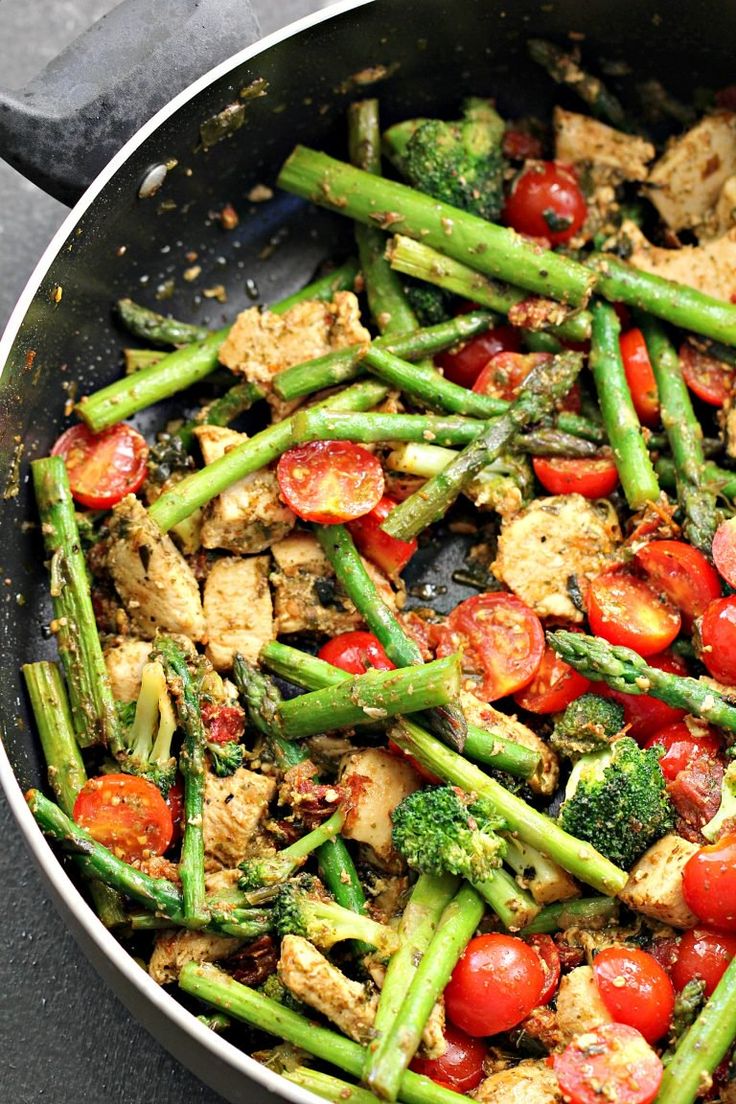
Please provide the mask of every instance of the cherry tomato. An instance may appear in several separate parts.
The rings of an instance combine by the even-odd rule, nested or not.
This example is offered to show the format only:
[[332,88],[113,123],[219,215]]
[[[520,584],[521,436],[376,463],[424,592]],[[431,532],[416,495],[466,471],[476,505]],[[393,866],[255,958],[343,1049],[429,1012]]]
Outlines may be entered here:
[[721,585],[717,573],[703,554],[691,545],[675,540],[662,540],[650,542],[636,552],[635,560],[646,574],[654,587],[665,594],[681,611],[686,627],[691,627],[694,620],[702,615],[710,602],[721,595]]
[[526,937],[526,942],[535,949],[540,958],[545,978],[545,984],[538,1003],[540,1007],[546,1004],[555,996],[560,981],[561,971],[561,959],[557,946],[551,936],[544,934],[534,934]]
[[679,351],[681,369],[687,386],[704,402],[720,408],[732,394],[735,377],[734,370],[716,358],[700,351],[687,342],[683,342]]
[[559,457],[533,457],[532,462],[535,474],[540,483],[550,494],[558,495],[578,493],[587,498],[594,499],[606,497],[614,491],[619,481],[618,471],[613,460],[608,458],[572,459]]
[[532,679],[541,661],[545,647],[544,632],[539,618],[516,596],[503,592],[493,592],[474,596],[461,603],[450,613],[447,624],[449,630],[437,649],[437,657],[452,654],[464,640],[464,663],[472,672],[483,676],[481,685],[474,688],[475,694],[489,702],[507,696],[522,688]]
[[378,639],[371,633],[363,631],[350,631],[338,635],[324,644],[318,652],[319,658],[351,674],[364,674],[368,669],[389,670],[396,669]]
[[437,355],[435,359],[436,365],[441,368],[446,378],[462,387],[471,388],[487,363],[495,355],[503,351],[517,352],[521,342],[519,330],[507,325],[503,325],[494,328],[471,339],[458,348],[454,347]]
[[705,981],[705,996],[709,997],[713,992],[730,962],[736,954],[736,936],[700,928],[696,928],[684,933],[680,942],[678,955],[671,969],[672,982],[679,992],[689,981],[699,979]]
[[[629,726],[629,734],[642,743],[659,730],[682,719],[685,715],[685,711],[671,706],[650,695],[633,695],[613,690],[602,683],[595,683],[591,688],[595,693],[613,698],[623,706],[625,723]],[[663,671],[675,674],[687,674],[687,667],[681,658],[668,652],[658,655],[650,656],[646,659],[649,665]]]
[[451,1089],[458,1093],[468,1093],[479,1085],[484,1076],[484,1069],[483,1065],[486,1054],[485,1044],[447,1023],[444,1031],[446,1046],[444,1054],[436,1059],[430,1059],[415,1057],[410,1064],[411,1070]]
[[120,423],[94,434],[82,423],[69,427],[58,439],[51,450],[51,455],[63,457],[66,465],[72,495],[79,504],[92,509],[109,509],[129,493],[135,493],[144,482],[147,472],[148,445],[139,432],[126,423]]
[[210,742],[221,744],[240,740],[244,732],[245,726],[245,715],[243,709],[238,705],[228,705],[211,702],[204,702],[201,709],[202,718],[207,734],[207,738]]
[[289,507],[303,520],[326,524],[347,522],[368,513],[376,507],[384,492],[384,474],[379,460],[362,446],[345,441],[316,441],[290,448],[280,457],[277,467],[277,476],[282,497]]
[[681,624],[681,614],[665,599],[656,593],[646,582],[624,571],[613,570],[596,577],[590,585],[587,595],[587,609],[590,626],[593,632],[613,644],[630,647],[644,657],[655,654],[668,646],[678,634]]
[[391,498],[384,495],[373,509],[368,513],[348,524],[348,528],[359,551],[388,575],[392,577],[403,569],[417,550],[417,540],[405,541],[394,538],[382,531],[381,526],[397,503]]
[[473,385],[472,390],[475,392],[510,401],[516,398],[523,383],[529,373],[533,368],[552,361],[552,354],[542,352],[537,353],[500,352],[490,358]]
[[718,759],[722,746],[721,741],[713,729],[706,725],[689,728],[685,722],[679,721],[660,729],[645,742],[645,747],[649,748],[659,745],[666,749],[659,762],[666,781],[674,781],[679,772],[686,769],[699,759]]
[[538,1004],[547,984],[538,953],[521,939],[500,933],[493,933],[475,937],[469,943],[455,967],[444,994],[447,1014],[452,1023],[472,1036],[494,1035],[509,1030],[525,1019]]
[[520,707],[532,712],[540,714],[554,713],[563,710],[567,705],[589,689],[591,682],[558,657],[553,649],[547,646],[537,671],[529,683],[514,695],[514,700]]
[[725,598],[718,598],[709,604],[702,618],[700,629],[702,645],[702,660],[711,675],[719,681],[728,685],[736,685],[736,595]]
[[654,1043],[665,1035],[669,1028],[674,1007],[675,995],[669,976],[652,955],[636,948],[610,947],[599,952],[593,960],[593,972],[599,993],[614,1021],[637,1029],[649,1043]]
[[658,1056],[637,1030],[624,1024],[609,1023],[577,1036],[561,1054],[555,1054],[552,1060],[553,1069],[558,1078],[564,1098],[570,1104],[600,1104],[605,1100],[607,1104],[651,1104],[658,1092],[662,1078],[663,1066]]
[[736,930],[736,833],[723,835],[716,843],[701,848],[688,860],[683,872],[683,892],[687,905],[704,924],[727,931]]
[[171,812],[157,787],[148,780],[130,774],[108,774],[88,780],[78,794],[73,808],[73,819],[95,839],[109,849],[117,856],[129,862],[153,855],[162,855],[171,843],[173,832]]
[[712,544],[712,554],[715,565],[723,579],[732,587],[736,589],[736,518],[729,518],[719,525],[714,536]]
[[518,232],[529,236],[546,238],[553,245],[569,241],[582,226],[587,215],[587,205],[574,171],[569,167],[559,163],[539,161],[531,164],[523,170],[514,183],[506,201],[503,215],[505,222]]
[[658,426],[660,416],[658,391],[646,344],[641,329],[635,328],[620,334],[620,348],[626,377],[634,406],[640,422],[650,428]]

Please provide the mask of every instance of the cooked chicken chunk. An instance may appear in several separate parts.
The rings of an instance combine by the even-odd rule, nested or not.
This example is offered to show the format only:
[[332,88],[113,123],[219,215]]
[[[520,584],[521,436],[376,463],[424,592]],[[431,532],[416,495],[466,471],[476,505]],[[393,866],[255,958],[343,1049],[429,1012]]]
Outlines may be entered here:
[[206,870],[211,871],[221,868],[233,868],[261,845],[259,832],[269,804],[276,792],[276,784],[272,779],[240,767],[233,775],[221,778],[210,773],[206,775],[205,804],[203,826]]
[[591,967],[584,965],[575,968],[562,977],[557,997],[557,1027],[568,1042],[577,1034],[587,1032],[602,1024],[612,1022],[612,1018],[601,997]]
[[591,117],[555,107],[553,121],[555,136],[555,159],[564,163],[576,165],[591,165],[596,171],[596,180],[603,179],[609,182],[632,181],[643,181],[647,179],[648,163],[655,156],[655,149],[652,144],[638,136],[624,133]]
[[270,563],[268,555],[247,558],[227,557],[214,562],[205,583],[203,605],[207,628],[207,656],[217,670],[226,670],[232,667],[234,655],[240,653],[252,662],[256,660],[262,646],[273,638],[273,613],[271,595],[268,582]]
[[327,1017],[347,1036],[365,1045],[371,1038],[378,996],[366,986],[348,978],[308,941],[300,936],[288,935],[282,940],[278,971],[279,978],[295,997]]
[[527,508],[503,525],[498,544],[497,557],[491,568],[495,575],[541,617],[558,617],[567,621],[582,622],[583,615],[574,604],[569,594],[568,581],[574,576],[583,584],[597,575],[612,562],[621,534],[615,511],[607,500],[590,501],[577,493],[536,499]]
[[133,630],[146,639],[152,639],[158,631],[180,633],[195,641],[204,639],[206,628],[198,584],[189,566],[168,535],[162,533],[135,495],[128,495],[114,508],[110,522],[110,543],[107,555],[107,565],[117,590],[129,616]]
[[472,1094],[480,1104],[562,1104],[563,1096],[556,1076],[551,1068],[542,1060],[525,1060],[515,1067],[498,1072],[485,1079]]
[[135,639],[127,638],[106,649],[104,656],[113,695],[116,701],[125,702],[136,701],[140,691],[142,670],[147,662],[151,649],[151,643]]
[[512,716],[507,715],[481,700],[468,690],[462,690],[461,695],[461,705],[468,721],[473,724],[490,732],[496,731],[501,735],[540,754],[540,767],[536,775],[528,781],[534,792],[550,796],[556,791],[559,779],[559,761],[556,753],[551,747],[527,726]]
[[201,963],[218,961],[226,958],[239,949],[243,941],[234,937],[184,930],[164,931],[157,934],[148,969],[150,976],[160,985],[168,984],[176,981],[183,966],[190,962]]
[[685,865],[698,848],[697,844],[688,841],[674,834],[668,834],[652,846],[633,867],[626,885],[619,895],[624,904],[636,911],[676,928],[689,929],[697,923],[697,919],[686,904],[682,889],[682,876]]
[[408,795],[422,786],[422,780],[410,764],[385,750],[372,748],[359,751],[347,757],[341,773],[341,783],[353,783],[351,794],[354,803],[344,825],[342,836],[369,845],[379,866],[392,870],[399,868],[403,862],[391,843],[391,811]]
[[663,248],[652,245],[632,222],[626,221],[622,226],[622,233],[629,241],[633,250],[628,259],[632,266],[660,277],[692,287],[715,298],[729,301],[736,293],[736,226],[720,237],[695,246],[682,246],[676,249]]

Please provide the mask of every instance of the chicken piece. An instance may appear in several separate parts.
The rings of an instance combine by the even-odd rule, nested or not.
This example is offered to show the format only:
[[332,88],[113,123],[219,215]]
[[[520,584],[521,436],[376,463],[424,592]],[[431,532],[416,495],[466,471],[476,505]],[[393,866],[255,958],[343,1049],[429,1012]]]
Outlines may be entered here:
[[278,971],[279,979],[296,998],[322,1014],[336,1025],[342,1033],[361,1044],[370,1042],[377,1004],[377,995],[366,986],[348,978],[305,938],[287,934],[282,940]]
[[109,523],[110,539],[106,562],[116,588],[130,618],[133,631],[150,640],[160,631],[182,634],[194,641],[204,640],[206,628],[198,584],[189,566],[168,535],[162,533],[138,499],[132,494],[126,496],[114,509]]
[[[205,509],[200,535],[202,546],[208,549],[223,549],[238,553],[253,553],[263,551],[287,535],[297,521],[293,512],[281,502],[276,474],[267,468],[246,476],[215,497]],[[205,463],[209,465],[248,440],[247,435],[224,427],[204,425],[195,430]]]
[[444,999],[440,996],[433,1006],[422,1033],[420,1048],[420,1056],[434,1061],[443,1056],[448,1048],[445,1034],[446,1020]]
[[272,600],[268,582],[270,563],[268,555],[245,558],[226,557],[215,562],[211,568],[205,584],[203,605],[207,628],[207,645],[206,654],[217,671],[231,669],[235,654],[240,653],[251,662],[255,662],[262,647],[274,637]]
[[[277,568],[270,576],[274,592],[275,626],[277,634],[310,631],[324,633],[331,636],[365,626],[363,620],[337,581],[329,562],[311,533],[297,531],[274,546],[271,551]],[[371,564],[364,560],[364,565],[384,601],[394,613],[397,608],[397,597],[385,576]]]
[[576,493],[536,499],[527,508],[503,525],[492,570],[495,576],[541,617],[556,617],[569,622],[582,623],[583,615],[573,602],[567,585],[572,576],[583,586],[613,561],[616,549],[621,540],[621,532],[613,506],[605,499],[591,501]]
[[668,834],[655,843],[638,861],[631,870],[627,884],[618,896],[624,904],[635,911],[676,928],[689,929],[697,924],[697,918],[686,904],[682,889],[682,876],[685,865],[698,849],[698,845],[673,834]]
[[563,1096],[556,1075],[544,1060],[524,1060],[514,1067],[495,1073],[484,1079],[472,1095],[481,1104],[562,1104]]
[[391,812],[408,795],[421,787],[422,779],[408,762],[383,749],[369,748],[347,756],[340,777],[341,784],[349,786],[353,803],[342,831],[344,837],[368,845],[378,866],[391,871],[402,869],[403,861],[393,847],[391,835]]
[[648,173],[648,163],[655,155],[655,146],[639,136],[624,133],[589,116],[565,110],[558,106],[554,108],[553,121],[555,136],[555,159],[567,164],[592,166],[595,182],[617,183],[623,181],[645,181]]
[[682,246],[676,249],[663,248],[652,245],[633,222],[627,220],[622,224],[621,234],[628,242],[632,250],[628,258],[629,263],[635,268],[696,289],[715,298],[730,301],[736,293],[736,226],[717,239],[705,241],[697,246]]
[[243,941],[237,938],[215,934],[184,930],[164,931],[157,934],[154,947],[148,967],[149,975],[161,986],[177,981],[180,971],[188,962],[203,963],[211,963],[227,958],[241,947]]
[[142,670],[148,659],[151,649],[150,643],[130,638],[121,641],[105,650],[104,657],[113,695],[117,702],[132,702],[137,700],[140,691]]
[[233,868],[260,847],[260,827],[276,791],[275,780],[240,767],[230,776],[220,778],[208,772],[206,778],[203,826],[205,853],[205,868],[209,872],[222,868]]
[[461,690],[461,705],[468,721],[478,727],[491,731],[496,731],[501,735],[538,753],[541,761],[539,770],[529,781],[530,788],[535,792],[547,796],[555,793],[559,779],[559,760],[555,751],[531,729],[514,717],[495,709],[492,705],[481,700],[468,690]]
[[563,1038],[568,1042],[578,1034],[588,1032],[605,1023],[612,1023],[612,1018],[601,997],[595,981],[592,967],[585,965],[576,967],[562,977],[557,996],[557,1026]]
[[219,869],[206,874],[205,881],[206,896],[216,898],[238,888],[238,884],[239,880],[242,875],[242,871],[238,868],[232,869]]
[[722,408],[719,418],[724,442],[726,455],[733,459],[736,458],[736,406],[734,403],[734,396],[732,395],[727,397]]

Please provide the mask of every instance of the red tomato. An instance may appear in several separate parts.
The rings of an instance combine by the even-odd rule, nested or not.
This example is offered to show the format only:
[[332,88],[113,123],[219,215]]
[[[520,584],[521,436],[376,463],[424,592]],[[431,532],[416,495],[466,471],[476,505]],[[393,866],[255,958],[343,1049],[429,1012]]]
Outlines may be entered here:
[[456,652],[459,643],[465,642],[464,661],[471,672],[483,675],[482,684],[473,691],[486,701],[493,701],[511,694],[525,686],[533,677],[541,661],[545,646],[544,631],[538,617],[516,596],[503,592],[495,592],[476,595],[459,604],[450,614],[447,622],[448,632],[437,648],[437,658]]
[[488,361],[495,355],[503,351],[519,351],[521,341],[519,330],[505,324],[494,328],[471,339],[462,345],[438,354],[435,358],[436,365],[441,368],[446,378],[460,386],[471,388]]
[[184,819],[184,790],[183,783],[180,777],[177,778],[170,788],[166,799],[166,803],[169,809],[171,815],[173,828],[172,843],[177,841],[181,837]]
[[446,1050],[440,1058],[432,1060],[415,1056],[410,1065],[411,1070],[451,1089],[462,1094],[470,1092],[479,1085],[484,1076],[483,1064],[486,1054],[485,1044],[447,1023],[444,1033],[446,1044]]
[[78,794],[73,808],[73,819],[95,839],[125,861],[130,862],[154,855],[162,855],[171,843],[173,828],[171,812],[157,787],[148,780],[128,774],[108,774],[88,780]]
[[689,981],[700,979],[705,982],[705,996],[709,997],[713,992],[730,962],[736,954],[736,936],[700,928],[687,931],[682,937],[677,958],[671,969],[672,980],[676,989],[681,990]]
[[684,721],[679,721],[660,729],[645,742],[645,747],[650,748],[660,744],[666,750],[659,762],[666,781],[674,781],[679,772],[686,769],[698,759],[706,758],[718,759],[722,746],[721,741],[713,729],[706,725],[694,727],[692,732]]
[[701,616],[710,602],[721,595],[721,585],[717,573],[703,554],[691,545],[675,540],[659,540],[650,542],[636,552],[635,558],[655,588],[663,593],[681,610],[686,626],[690,627],[695,618]]
[[[681,720],[685,715],[685,711],[671,706],[650,695],[633,695],[613,690],[602,683],[596,683],[591,688],[595,693],[613,698],[623,706],[625,723],[629,726],[629,734],[641,743],[666,726]],[[680,657],[664,651],[661,655],[649,656],[647,660],[649,665],[663,671],[675,674],[687,674],[686,665]]]
[[523,161],[540,158],[542,154],[542,144],[539,138],[520,129],[510,127],[505,130],[502,143],[504,156],[511,160]]
[[227,705],[211,702],[204,702],[201,709],[202,718],[206,731],[208,740],[213,743],[224,744],[233,741],[239,741],[244,733],[245,725],[245,715],[243,709],[238,705]]
[[555,495],[578,493],[587,498],[594,499],[606,497],[614,491],[619,481],[618,471],[613,460],[608,458],[572,459],[557,457],[533,457],[532,462],[536,477],[549,493]]
[[538,954],[521,939],[500,933],[492,933],[476,937],[470,941],[458,962],[444,993],[448,1018],[457,1026],[472,1036],[487,1036],[510,1030],[528,1016],[533,1009],[538,1006],[546,985],[545,975]]
[[384,492],[384,474],[379,460],[362,446],[345,441],[316,441],[290,448],[280,457],[277,467],[277,476],[282,497],[289,507],[303,520],[326,524],[347,522],[368,513],[376,507]]
[[533,368],[552,361],[552,354],[544,353],[499,352],[490,358],[473,385],[472,390],[475,392],[510,401],[516,398],[524,381]]
[[657,387],[646,344],[641,329],[635,328],[620,335],[620,348],[626,377],[634,406],[640,422],[651,429],[659,424],[659,401]]
[[593,632],[613,644],[630,647],[644,657],[655,654],[668,646],[678,634],[681,624],[681,614],[641,579],[625,571],[615,570],[604,573],[593,580],[587,594],[587,609],[590,626]]
[[544,934],[534,934],[526,937],[526,942],[535,949],[540,958],[545,978],[545,984],[538,1002],[540,1006],[546,1005],[555,996],[560,981],[561,971],[561,959],[557,946],[551,936]]
[[732,394],[735,376],[734,370],[721,361],[698,350],[686,341],[681,346],[679,352],[681,369],[687,386],[704,402],[720,408]]
[[514,700],[520,707],[535,713],[544,714],[561,711],[570,703],[588,690],[591,684],[587,679],[558,657],[552,648],[547,645],[538,669],[530,682],[514,695]]
[[654,1043],[665,1035],[669,1028],[674,1007],[675,995],[669,976],[652,955],[636,948],[610,947],[599,952],[593,961],[593,971],[596,984],[602,999],[614,1021],[637,1029],[649,1043]]
[[736,518],[729,518],[719,525],[714,536],[712,544],[712,554],[715,565],[723,579],[732,587],[736,589]]
[[351,674],[364,674],[368,669],[391,670],[396,667],[387,656],[383,647],[374,634],[363,631],[350,631],[338,635],[324,644],[318,652],[319,658]]
[[514,183],[506,200],[503,216],[506,223],[519,233],[534,237],[544,237],[554,245],[569,241],[582,226],[587,215],[587,205],[574,171],[569,167],[559,163],[539,161],[531,164],[523,170]]
[[579,1035],[561,1054],[555,1054],[551,1062],[565,1099],[570,1104],[600,1104],[605,1100],[607,1104],[651,1104],[658,1092],[664,1069],[659,1058],[639,1032],[624,1024],[610,1023]]
[[702,647],[702,660],[711,675],[719,681],[728,685],[736,685],[736,595],[725,598],[718,598],[710,603],[704,613],[700,628]]
[[348,528],[359,551],[388,575],[393,576],[403,569],[417,550],[417,540],[405,541],[394,538],[382,531],[381,526],[397,503],[391,498],[384,495],[373,509],[368,513],[348,524]]
[[687,905],[704,924],[727,931],[736,930],[736,834],[726,834],[715,843],[701,848],[688,860],[683,872],[683,892]]
[[148,445],[139,432],[126,423],[119,423],[94,435],[83,423],[72,426],[59,437],[51,451],[51,455],[63,457],[66,465],[72,495],[78,503],[91,509],[109,509],[129,493],[135,493],[144,482],[147,471]]

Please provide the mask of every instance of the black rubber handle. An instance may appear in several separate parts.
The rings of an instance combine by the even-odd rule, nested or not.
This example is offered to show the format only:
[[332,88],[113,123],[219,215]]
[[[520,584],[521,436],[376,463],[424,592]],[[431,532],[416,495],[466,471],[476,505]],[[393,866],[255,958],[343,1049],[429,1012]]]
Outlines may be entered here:
[[237,51],[257,41],[261,30],[249,0],[124,0],[57,57],[26,87],[16,92],[0,90],[0,153],[10,164],[49,193],[66,203],[74,202],[114,154],[141,124],[196,78]]

